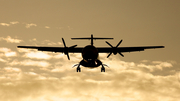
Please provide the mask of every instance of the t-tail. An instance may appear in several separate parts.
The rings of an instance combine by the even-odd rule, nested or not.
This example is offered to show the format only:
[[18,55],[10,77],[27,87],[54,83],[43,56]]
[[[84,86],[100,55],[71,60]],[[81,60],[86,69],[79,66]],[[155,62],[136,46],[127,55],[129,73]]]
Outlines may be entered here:
[[91,41],[91,45],[93,45],[93,40],[106,39],[114,39],[112,38],[105,38],[97,37],[93,37],[92,33],[91,36],[92,37],[79,38],[71,38],[72,40],[77,39],[81,39],[79,40],[84,39],[90,39]]

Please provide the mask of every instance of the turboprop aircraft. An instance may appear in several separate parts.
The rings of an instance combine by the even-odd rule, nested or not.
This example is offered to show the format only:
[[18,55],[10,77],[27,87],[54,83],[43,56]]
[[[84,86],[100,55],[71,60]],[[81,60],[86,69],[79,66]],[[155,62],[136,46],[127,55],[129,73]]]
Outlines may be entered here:
[[82,60],[77,64],[72,67],[78,66],[77,67],[77,72],[81,72],[81,68],[80,67],[81,65],[85,67],[94,68],[101,66],[101,72],[105,72],[105,66],[107,66],[108,65],[104,64],[98,59],[99,53],[109,53],[109,56],[108,54],[107,58],[113,53],[115,56],[117,53],[119,54],[123,57],[125,56],[121,53],[128,52],[141,51],[145,51],[143,50],[147,49],[164,48],[164,46],[153,46],[129,47],[117,47],[121,44],[122,40],[120,40],[120,41],[115,47],[110,44],[109,42],[105,41],[110,47],[95,47],[93,44],[93,40],[110,39],[114,39],[112,38],[107,38],[93,37],[93,35],[90,36],[92,37],[80,38],[70,38],[73,40],[77,39],[84,40],[89,39],[91,40],[91,44],[84,47],[75,47],[78,45],[72,45],[74,46],[67,47],[63,38],[62,39],[64,46],[65,47],[49,47],[31,46],[16,46],[19,48],[24,48],[37,49],[38,51],[42,51],[59,52],[63,52],[66,56],[67,54],[67,57],[70,61],[69,53],[81,53],[82,55]]

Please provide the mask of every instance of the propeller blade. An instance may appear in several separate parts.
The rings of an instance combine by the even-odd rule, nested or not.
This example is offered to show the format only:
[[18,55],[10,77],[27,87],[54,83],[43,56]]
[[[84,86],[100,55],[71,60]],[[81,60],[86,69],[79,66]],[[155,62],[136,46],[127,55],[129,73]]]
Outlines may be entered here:
[[110,54],[106,57],[108,58],[112,53],[111,51]]
[[68,48],[73,48],[77,46],[78,45],[74,45]]
[[123,40],[122,40],[117,44],[116,48],[120,45]]
[[64,46],[65,48],[66,46],[64,39],[62,37],[62,39]]
[[67,54],[67,57],[69,61],[70,59],[69,54]]
[[106,41],[107,44],[113,48],[113,47],[110,43]]
[[124,56],[122,53],[118,52],[123,58]]

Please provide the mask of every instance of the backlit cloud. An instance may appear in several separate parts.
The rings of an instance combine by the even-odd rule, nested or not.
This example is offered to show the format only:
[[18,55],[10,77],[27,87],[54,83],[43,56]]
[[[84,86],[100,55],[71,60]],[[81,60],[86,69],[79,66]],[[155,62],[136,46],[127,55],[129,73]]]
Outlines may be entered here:
[[0,23],[0,25],[5,26],[9,26],[20,23],[17,21],[13,21],[9,23]]
[[6,38],[4,37],[0,37],[0,40],[3,40],[9,43],[18,43],[22,42],[22,40],[15,38],[11,38],[11,36],[7,36]]
[[10,26],[10,24],[6,23],[0,23],[0,25],[5,26]]
[[45,61],[39,61],[29,60],[17,61],[19,60],[15,60],[10,63],[8,64],[11,66],[17,66],[15,65],[19,66],[17,65],[22,66],[32,66],[43,67],[47,67],[51,65],[47,62]]
[[4,54],[6,55],[4,56],[8,57],[12,57],[17,55],[16,52],[8,52]]
[[62,45],[62,43],[60,42],[53,42],[49,40],[45,40],[41,43],[43,44],[50,45]]
[[[8,23],[1,22],[3,23],[0,23],[1,27],[2,26],[8,27],[14,25],[12,26],[17,25],[22,24],[20,25],[25,25],[25,28],[37,27],[37,24],[35,23],[22,22],[16,21],[12,21]],[[57,29],[64,29],[64,27],[51,27],[47,25],[38,25],[38,29],[39,28],[51,29],[49,28]],[[69,26],[67,26],[68,31],[69,30],[71,30],[74,29]]]
[[18,24],[20,22],[16,21],[11,22],[9,23],[11,24],[15,25],[13,24]]
[[0,59],[1,62],[6,62],[6,60],[1,58]]
[[[86,68],[81,65],[81,71],[83,72],[77,73],[76,71],[76,67],[72,68],[73,64],[78,64],[82,59],[81,54],[75,54],[71,53],[69,54],[71,59],[70,62],[67,58],[67,56],[61,53],[41,52],[35,49],[24,49],[18,48],[17,51],[12,51],[12,48],[2,47],[0,49],[0,61],[1,65],[0,72],[0,90],[1,100],[6,101],[26,101],[30,100],[37,101],[58,101],[62,100],[95,101],[111,101],[109,100],[118,101],[120,100],[125,101],[166,101],[178,101],[179,99],[180,88],[178,76],[178,68],[175,61],[157,61],[143,60],[139,62],[128,62],[121,60],[118,56],[113,56],[106,58],[108,54],[98,54],[100,55],[99,59],[105,64],[106,64],[111,68],[105,67],[107,72],[103,73],[99,71],[101,71],[101,66],[97,68],[93,69]],[[49,40],[39,42],[36,38],[30,41],[31,43],[40,44],[49,43],[53,42]]]
[[11,49],[3,47],[0,47],[0,52],[2,52],[0,56],[3,57],[12,57],[17,56],[17,53],[13,51],[11,51]]
[[29,52],[24,55],[24,57],[29,58],[42,59],[50,59],[52,57],[46,53],[37,51],[38,52]]
[[4,67],[6,68],[2,68],[7,72],[19,72],[22,71],[18,68],[12,67]]
[[0,52],[6,52],[11,51],[11,49],[4,47],[0,47]]
[[[9,83],[2,83],[1,88],[0,94],[4,96],[2,100],[8,101],[6,99],[17,101],[30,100],[36,101],[41,100],[47,101],[50,100],[54,101],[65,100],[77,100],[82,101],[86,100],[89,101],[110,100],[117,101],[122,100],[127,101],[132,100],[145,101],[143,100],[150,101],[154,100],[159,101],[178,101],[179,99],[180,88],[179,83],[175,75],[167,76],[155,76],[151,74],[140,71],[134,70],[124,70],[117,72],[113,71],[113,72],[110,71],[105,73],[95,72],[84,72],[78,73],[74,72],[68,72],[61,74],[51,73],[53,74],[42,74],[34,72],[20,72],[20,79],[19,81],[9,79]],[[21,71],[17,69],[13,70],[8,67],[4,70],[12,72],[18,72]],[[4,91],[8,92],[8,95],[3,94]],[[2,78],[0,82],[5,79]],[[61,75],[58,78],[57,75]]]
[[35,43],[33,44],[46,45],[52,45],[50,46],[55,45],[62,45],[62,43],[60,42],[54,42],[49,40],[37,41],[37,39],[35,38],[31,39],[28,41]]
[[46,30],[47,29],[51,28],[49,26],[45,26]]
[[36,27],[37,25],[38,24],[31,23],[30,24],[26,24],[26,26],[24,27],[29,28],[33,26]]

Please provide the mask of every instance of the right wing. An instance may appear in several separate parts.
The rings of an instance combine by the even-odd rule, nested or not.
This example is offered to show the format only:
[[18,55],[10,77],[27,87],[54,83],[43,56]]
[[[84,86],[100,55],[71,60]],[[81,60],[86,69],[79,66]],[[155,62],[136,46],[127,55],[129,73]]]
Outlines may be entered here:
[[[144,51],[146,49],[153,49],[160,48],[164,48],[164,46],[142,46],[140,47],[117,47],[115,50],[115,51],[120,52],[131,52],[140,51]],[[114,50],[112,49],[114,48],[108,47],[99,47],[97,48],[100,54],[101,53],[108,53]]]
[[143,46],[139,47],[115,47],[111,46],[113,47],[107,47],[101,48],[103,47],[99,48],[101,47],[97,48],[100,54],[101,53],[109,53],[109,56],[108,54],[107,58],[113,53],[115,56],[118,52],[123,58],[125,56],[121,53],[126,52],[131,52],[140,51],[144,51],[146,49],[153,49],[160,48],[164,48],[164,46],[149,46],[141,47]]

